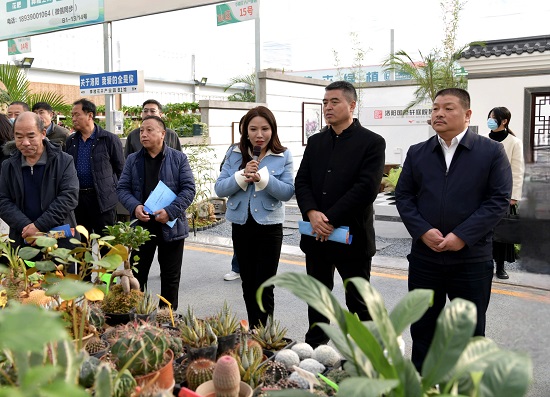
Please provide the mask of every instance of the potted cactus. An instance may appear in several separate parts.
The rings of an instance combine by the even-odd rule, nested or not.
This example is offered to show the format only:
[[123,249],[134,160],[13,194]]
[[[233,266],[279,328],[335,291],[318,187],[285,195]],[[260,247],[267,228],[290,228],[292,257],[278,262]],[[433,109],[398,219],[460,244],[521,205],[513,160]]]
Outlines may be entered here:
[[252,338],[260,344],[264,350],[271,351],[277,351],[292,345],[293,341],[285,337],[287,330],[285,327],[281,327],[280,322],[273,319],[273,315],[269,315],[265,325],[260,322],[259,326],[255,327],[255,331],[252,335]]
[[196,393],[201,396],[232,397],[251,397],[253,394],[253,390],[251,386],[241,380],[238,364],[234,358],[230,356],[223,356],[216,362],[211,380],[201,384],[196,390]]
[[215,361],[218,347],[218,339],[212,328],[208,322],[196,318],[192,309],[188,307],[187,315],[183,317],[182,321],[179,325],[183,342],[186,346],[187,353],[190,360],[194,360],[200,358],[207,358]]
[[265,368],[262,364],[264,362],[265,356],[260,345],[254,340],[248,338],[247,329],[241,324],[240,342],[232,354],[236,361],[239,369],[241,380],[254,388],[259,384]]
[[220,356],[224,353],[234,348],[237,342],[239,322],[236,317],[232,312],[226,301],[224,301],[224,304],[221,310],[212,317],[207,320],[218,339],[218,348],[217,355]]
[[[173,366],[174,353],[169,349],[169,342],[167,334],[161,329],[148,323],[129,323],[116,333],[115,340],[111,348],[111,358],[119,370],[123,368],[128,369],[135,378],[138,385],[150,387],[154,385],[163,390],[170,390],[174,387]],[[156,377],[156,381],[151,380]]]
[[142,300],[134,307],[131,311],[135,320],[138,320],[155,322],[158,308],[159,301],[151,291],[145,289]]

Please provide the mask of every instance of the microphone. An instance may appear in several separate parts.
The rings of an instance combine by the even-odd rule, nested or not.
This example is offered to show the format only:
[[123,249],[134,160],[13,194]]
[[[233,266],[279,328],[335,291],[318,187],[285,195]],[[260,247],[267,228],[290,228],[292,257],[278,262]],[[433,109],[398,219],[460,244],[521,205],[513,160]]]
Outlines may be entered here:
[[258,161],[260,153],[261,153],[261,146],[254,146],[253,149],[253,160]]

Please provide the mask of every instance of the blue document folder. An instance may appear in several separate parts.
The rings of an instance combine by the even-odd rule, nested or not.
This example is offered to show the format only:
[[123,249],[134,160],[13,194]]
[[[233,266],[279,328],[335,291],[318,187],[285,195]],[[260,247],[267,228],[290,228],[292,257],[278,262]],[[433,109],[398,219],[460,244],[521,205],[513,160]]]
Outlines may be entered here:
[[52,229],[50,231],[48,234],[49,237],[52,237],[57,239],[62,238],[66,238],[73,237],[74,235],[74,229],[71,228],[69,224],[64,224],[66,225],[59,226]]
[[[156,211],[160,210],[171,204],[177,196],[172,190],[161,181],[159,181],[156,187],[151,193],[144,204],[144,208],[147,213],[152,214]],[[175,225],[176,219],[167,222],[167,225],[171,228]]]
[[[349,234],[349,227],[345,226],[340,226],[342,227],[335,228],[333,232],[329,236],[328,240],[349,245],[352,243],[352,235]],[[312,228],[310,222],[304,221],[299,221],[299,232],[302,234],[316,237],[316,233],[312,235]]]

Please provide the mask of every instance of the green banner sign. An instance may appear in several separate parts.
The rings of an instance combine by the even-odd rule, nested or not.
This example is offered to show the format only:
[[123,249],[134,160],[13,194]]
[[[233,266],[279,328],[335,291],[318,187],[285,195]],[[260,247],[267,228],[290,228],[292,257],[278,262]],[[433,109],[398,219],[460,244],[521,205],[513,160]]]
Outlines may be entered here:
[[258,16],[259,4],[259,0],[240,0],[232,2],[216,5],[217,21],[217,26],[221,26],[244,21],[257,18]]
[[8,40],[8,55],[15,55],[20,54],[27,53],[31,52],[31,39],[27,37],[23,38],[12,39]]

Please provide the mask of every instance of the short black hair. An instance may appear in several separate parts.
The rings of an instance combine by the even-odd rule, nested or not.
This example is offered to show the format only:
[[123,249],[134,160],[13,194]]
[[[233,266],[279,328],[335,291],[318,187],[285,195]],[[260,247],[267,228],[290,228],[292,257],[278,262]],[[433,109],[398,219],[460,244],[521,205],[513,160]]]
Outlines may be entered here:
[[27,103],[20,101],[14,101],[9,104],[9,106],[14,105],[19,105],[23,107],[24,111],[30,111],[29,105]]
[[162,105],[157,100],[153,99],[149,99],[145,101],[144,101],[142,105],[142,109],[143,108],[148,104],[154,104],[158,107],[159,111],[162,111]]
[[73,106],[81,105],[83,111],[87,113],[92,113],[94,119],[96,116],[96,111],[97,113],[96,105],[92,102],[85,98],[83,98],[73,102]]
[[470,109],[470,96],[468,92],[461,88],[452,87],[454,88],[447,88],[439,90],[435,95],[434,99],[440,96],[450,95],[458,98],[460,102],[462,107],[466,110]]
[[51,105],[46,102],[36,102],[32,107],[32,111],[35,112],[38,110],[45,110],[49,112],[53,112],[53,107],[52,109]]
[[350,102],[353,101],[357,101],[357,93],[355,87],[350,83],[346,81],[335,81],[337,82],[332,82],[332,83],[325,87],[325,91],[336,90],[342,90],[344,95]]
[[166,126],[163,120],[159,116],[153,115],[148,115],[142,119],[142,122],[146,120],[153,119],[155,120],[162,126],[163,130],[166,130]]

